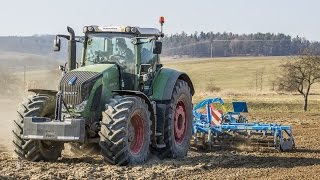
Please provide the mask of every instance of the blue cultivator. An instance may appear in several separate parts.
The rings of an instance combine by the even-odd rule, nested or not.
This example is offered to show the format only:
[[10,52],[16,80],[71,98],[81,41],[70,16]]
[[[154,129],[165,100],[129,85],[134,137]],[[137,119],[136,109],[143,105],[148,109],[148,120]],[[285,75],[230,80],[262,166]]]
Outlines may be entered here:
[[[262,146],[273,147],[277,150],[284,151],[291,151],[294,147],[294,143],[291,126],[283,126],[279,124],[270,124],[255,122],[249,123],[246,118],[248,111],[246,102],[233,102],[233,112],[229,112],[227,111],[221,98],[211,98],[202,101],[194,107],[193,112],[194,115],[193,128],[194,145],[199,145],[199,139],[202,139],[201,144],[210,148],[216,145],[220,145],[224,142],[232,142],[236,143],[242,141],[250,141],[252,144]],[[218,104],[222,110],[218,110],[214,105]]]

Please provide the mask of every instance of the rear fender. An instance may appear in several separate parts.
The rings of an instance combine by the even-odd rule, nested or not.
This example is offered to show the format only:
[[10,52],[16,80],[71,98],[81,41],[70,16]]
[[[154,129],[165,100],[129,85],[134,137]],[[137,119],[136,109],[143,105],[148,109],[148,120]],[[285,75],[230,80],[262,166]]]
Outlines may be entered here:
[[167,108],[170,103],[172,96],[173,91],[177,80],[182,80],[188,83],[189,86],[191,91],[191,94],[194,95],[194,88],[192,83],[188,75],[185,73],[175,70],[167,68],[162,68],[153,81],[151,89],[151,93],[150,98],[153,102],[156,102],[156,131],[159,136],[157,137],[158,141],[159,144],[163,144],[162,147],[165,147],[164,138],[164,129],[166,113]]
[[150,97],[151,100],[158,101],[166,101],[171,100],[172,95],[174,88],[175,85],[178,79],[182,80],[187,82],[190,88],[192,96],[193,94],[194,96],[194,88],[190,78],[189,77],[186,73],[182,72],[172,69],[166,68],[162,68],[158,74],[155,78],[152,84],[152,91],[151,89],[152,94]]

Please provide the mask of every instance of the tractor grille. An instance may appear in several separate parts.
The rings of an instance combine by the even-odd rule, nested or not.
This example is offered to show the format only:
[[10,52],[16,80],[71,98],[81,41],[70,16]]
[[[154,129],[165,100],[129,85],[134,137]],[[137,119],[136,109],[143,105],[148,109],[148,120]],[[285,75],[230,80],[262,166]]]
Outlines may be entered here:
[[96,72],[80,71],[71,71],[64,75],[60,83],[60,91],[62,91],[64,100],[67,105],[73,107],[79,104],[88,98],[90,94],[92,88],[95,82],[102,74]]

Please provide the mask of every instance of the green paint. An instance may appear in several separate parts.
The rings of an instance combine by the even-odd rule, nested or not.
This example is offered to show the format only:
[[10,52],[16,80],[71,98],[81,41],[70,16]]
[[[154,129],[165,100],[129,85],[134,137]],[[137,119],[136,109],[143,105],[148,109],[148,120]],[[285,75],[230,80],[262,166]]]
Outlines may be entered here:
[[96,64],[92,65],[89,65],[78,68],[73,70],[74,71],[88,71],[102,73],[105,71],[106,71],[110,68],[116,68],[117,70],[117,66],[113,64]]
[[92,89],[89,97],[88,100],[87,104],[83,112],[82,111],[82,116],[86,118],[94,117],[98,117],[101,116],[101,109],[100,111],[101,106],[99,105],[96,111],[91,111],[90,109],[93,104],[93,101],[96,90],[102,85],[102,78],[98,80],[97,80],[94,85]]
[[153,92],[151,96],[150,95],[150,99],[155,100],[163,100],[164,93],[166,89],[166,85],[168,81],[173,73],[176,73],[176,70],[166,68],[162,68],[159,74],[156,76],[154,82],[153,80],[152,88]]
[[119,75],[119,71],[117,67],[114,64],[115,68],[109,68],[107,72],[106,70],[103,74],[102,81],[103,84],[102,93],[101,97],[103,98],[101,101],[101,103],[105,104],[107,100],[113,96],[113,95],[112,91],[121,89],[120,88],[120,83],[119,79],[120,79]]
[[[100,118],[101,116],[101,112],[102,110],[103,112],[106,101],[113,96],[112,90],[118,90],[120,89],[119,82],[119,72],[117,66],[113,64],[96,64],[94,65],[90,65],[79,68],[74,70],[75,71],[89,71],[102,73],[102,77],[95,82],[90,93],[86,106],[83,112],[81,112],[82,117],[87,118]],[[91,108],[94,102],[93,103],[94,97],[96,92],[101,85],[102,87],[100,103],[95,111],[91,111]]]

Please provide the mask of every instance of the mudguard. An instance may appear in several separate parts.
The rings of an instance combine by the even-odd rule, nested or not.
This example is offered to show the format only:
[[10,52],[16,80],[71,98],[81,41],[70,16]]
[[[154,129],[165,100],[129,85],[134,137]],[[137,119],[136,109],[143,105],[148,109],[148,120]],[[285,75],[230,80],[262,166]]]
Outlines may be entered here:
[[174,88],[175,84],[178,79],[183,80],[187,82],[190,88],[192,96],[193,94],[194,96],[194,88],[192,83],[189,77],[186,73],[178,71],[173,69],[165,68],[161,68],[159,73],[156,76],[152,84],[152,94],[150,97],[151,100],[156,101],[166,101],[171,100],[171,98]]
[[37,94],[44,94],[52,96],[56,96],[56,95],[58,91],[54,90],[40,89],[28,89],[28,92],[33,92]]

